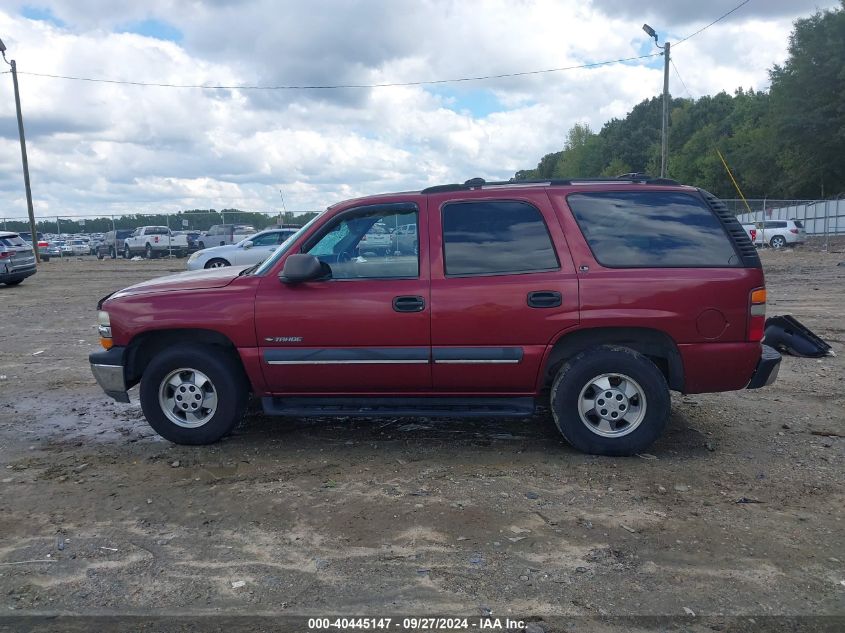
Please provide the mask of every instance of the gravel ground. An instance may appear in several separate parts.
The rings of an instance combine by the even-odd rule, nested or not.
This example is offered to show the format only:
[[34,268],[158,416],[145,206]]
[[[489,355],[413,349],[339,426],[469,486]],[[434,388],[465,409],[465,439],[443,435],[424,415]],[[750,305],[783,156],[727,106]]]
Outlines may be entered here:
[[[686,619],[688,630],[733,630],[721,620],[783,626],[785,616],[845,616],[845,541],[843,537],[845,422],[844,365],[845,255],[804,249],[762,253],[770,293],[769,314],[793,314],[831,344],[839,355],[822,359],[784,358],[777,384],[764,390],[674,397],[669,432],[644,456],[621,459],[581,455],[566,445],[545,415],[522,421],[296,419],[263,417],[255,407],[235,434],[213,447],[180,447],[159,439],[145,423],[134,392],[132,405],[117,404],[104,396],[90,374],[86,355],[96,348],[95,307],[98,298],[125,285],[183,268],[184,261],[50,261],[19,287],[0,290],[0,630],[25,630],[23,615],[207,615],[446,614],[540,619],[547,630],[619,630],[649,630],[647,621],[620,623],[615,616],[673,616]],[[835,630],[843,620],[800,621]]]

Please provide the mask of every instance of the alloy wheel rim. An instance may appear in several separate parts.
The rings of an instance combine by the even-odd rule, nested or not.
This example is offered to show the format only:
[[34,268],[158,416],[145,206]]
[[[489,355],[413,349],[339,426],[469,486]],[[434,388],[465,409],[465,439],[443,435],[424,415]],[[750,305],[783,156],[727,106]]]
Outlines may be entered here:
[[166,375],[160,384],[159,393],[159,403],[162,411],[169,420],[178,426],[191,429],[203,426],[213,417],[217,409],[218,403],[217,391],[208,376],[198,370],[189,368],[179,368]]
[[613,438],[623,437],[637,429],[645,418],[647,403],[644,390],[638,383],[627,375],[616,373],[604,373],[588,381],[580,392],[578,400],[578,413],[583,424],[592,432],[602,437]]

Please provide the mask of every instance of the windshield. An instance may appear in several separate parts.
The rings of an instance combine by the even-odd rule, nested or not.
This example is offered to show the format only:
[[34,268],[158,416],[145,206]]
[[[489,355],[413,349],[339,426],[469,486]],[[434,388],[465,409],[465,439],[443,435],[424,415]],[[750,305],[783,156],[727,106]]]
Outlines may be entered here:
[[262,275],[269,271],[273,266],[290,248],[293,243],[317,220],[326,212],[321,212],[309,221],[302,227],[287,239],[273,252],[271,256],[267,259],[255,270],[254,275]]

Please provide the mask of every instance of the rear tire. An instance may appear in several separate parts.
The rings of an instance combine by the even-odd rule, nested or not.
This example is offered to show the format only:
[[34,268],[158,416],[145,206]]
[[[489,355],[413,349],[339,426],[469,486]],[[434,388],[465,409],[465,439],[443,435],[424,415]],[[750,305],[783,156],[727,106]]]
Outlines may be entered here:
[[233,358],[224,351],[209,347],[181,345],[162,352],[153,358],[143,373],[140,385],[141,408],[150,426],[162,437],[177,444],[198,445],[214,443],[232,431],[242,418],[248,399],[249,385],[241,369]]
[[131,259],[131,253],[130,249],[128,245],[127,244],[124,248],[124,259],[128,259],[127,260]]
[[786,246],[786,241],[784,237],[779,235],[775,235],[770,241],[770,245],[773,249],[778,250]]
[[570,359],[559,370],[551,388],[551,407],[555,423],[563,436],[572,446],[586,453],[613,456],[630,456],[644,451],[663,433],[668,423],[671,404],[668,386],[662,372],[648,358],[629,348],[613,346],[600,346],[585,351]]
[[152,249],[151,245],[147,244],[145,251],[146,259],[150,260],[155,258],[155,254]]

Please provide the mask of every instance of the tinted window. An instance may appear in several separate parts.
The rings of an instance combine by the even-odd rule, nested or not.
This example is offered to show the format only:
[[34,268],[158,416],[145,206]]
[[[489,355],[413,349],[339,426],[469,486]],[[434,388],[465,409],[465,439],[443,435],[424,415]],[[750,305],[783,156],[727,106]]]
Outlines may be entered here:
[[722,267],[737,266],[740,262],[722,226],[704,201],[692,195],[673,192],[595,192],[569,195],[567,201],[597,261],[603,265],[611,267]]
[[165,235],[169,233],[169,229],[166,227],[147,227],[145,231],[145,235]]
[[771,221],[765,223],[765,228],[769,229],[782,228],[786,228],[787,225],[785,221]]
[[527,203],[511,201],[480,201],[448,204],[443,207],[443,226],[445,267],[447,275],[503,274],[532,272],[557,269],[559,265],[546,225],[538,209]]
[[793,220],[795,227],[800,229],[804,228],[803,222],[799,220]]
[[272,232],[255,236],[250,238],[254,246],[264,246],[277,245],[279,241],[280,234],[276,232]]

